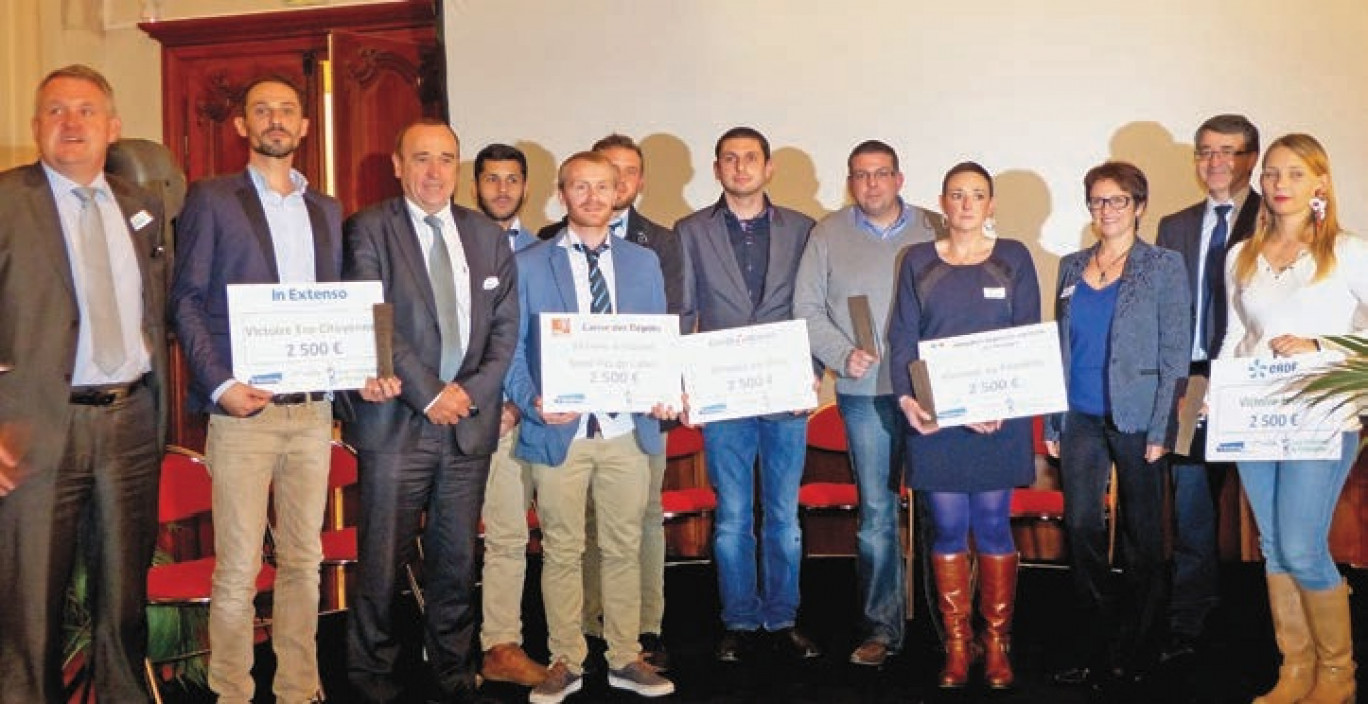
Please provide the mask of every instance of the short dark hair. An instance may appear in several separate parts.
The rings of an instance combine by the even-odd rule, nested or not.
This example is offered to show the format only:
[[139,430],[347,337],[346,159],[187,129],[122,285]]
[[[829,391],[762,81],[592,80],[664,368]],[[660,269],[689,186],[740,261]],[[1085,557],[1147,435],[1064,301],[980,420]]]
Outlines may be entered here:
[[486,161],[514,161],[518,163],[523,179],[527,179],[527,163],[525,154],[516,147],[500,143],[496,143],[485,146],[477,154],[474,161],[474,175],[477,180],[482,173]]
[[738,126],[729,129],[722,134],[716,142],[714,152],[716,158],[720,158],[721,149],[724,142],[731,139],[738,139],[743,138],[759,141],[765,161],[769,161],[771,157],[771,151],[769,142],[765,136],[754,128],[746,126]]
[[402,144],[407,132],[416,127],[421,126],[439,126],[447,128],[456,140],[458,148],[460,143],[459,136],[448,122],[439,118],[431,117],[424,117],[413,121],[403,127],[396,135],[393,154],[402,156]]
[[942,185],[941,194],[945,195],[948,188],[948,182],[955,176],[962,173],[973,173],[981,176],[988,182],[988,193],[991,198],[994,194],[994,182],[992,177],[988,171],[981,165],[976,162],[970,161],[965,161],[957,164],[947,171],[943,178]]
[[1239,135],[1243,137],[1245,150],[1251,150],[1256,153],[1260,151],[1260,141],[1258,129],[1245,116],[1238,114],[1220,114],[1212,117],[1203,122],[1194,135],[1194,142],[1199,142],[1203,132],[1212,132],[1224,135]]
[[85,64],[73,64],[53,70],[44,77],[35,90],[35,115],[37,111],[37,97],[47,85],[56,80],[64,78],[86,81],[94,85],[104,94],[108,101],[111,115],[117,115],[114,91],[111,84],[99,71]]
[[899,159],[897,153],[891,146],[884,142],[879,140],[866,140],[855,146],[850,153],[847,160],[847,164],[848,172],[852,167],[853,159],[858,156],[869,154],[881,154],[890,157],[893,163],[894,171],[900,171]]
[[1085,188],[1085,201],[1089,196],[1092,186],[1102,180],[1109,180],[1113,181],[1130,196],[1137,206],[1146,205],[1148,196],[1148,183],[1145,174],[1137,167],[1131,163],[1119,161],[1108,161],[1089,170],[1085,176],[1084,182]]
[[301,113],[303,113],[306,103],[302,89],[290,78],[282,74],[276,73],[271,73],[256,77],[247,84],[241,91],[240,99],[243,116],[247,115],[247,97],[254,88],[265,83],[274,83],[286,86],[294,93],[300,105]]

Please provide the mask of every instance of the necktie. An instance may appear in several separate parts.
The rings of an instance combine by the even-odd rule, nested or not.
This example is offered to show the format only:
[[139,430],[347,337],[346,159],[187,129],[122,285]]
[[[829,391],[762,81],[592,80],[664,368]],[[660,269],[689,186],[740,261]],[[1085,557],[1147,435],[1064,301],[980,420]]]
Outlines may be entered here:
[[431,228],[433,240],[428,259],[428,271],[437,311],[441,343],[441,360],[440,375],[445,382],[453,380],[460,367],[463,355],[460,342],[460,327],[455,283],[451,255],[442,234],[441,219],[434,215],[429,215],[423,220]]
[[615,237],[625,238],[625,217],[617,218],[611,221],[609,226],[610,234]]
[[106,234],[99,208],[95,200],[97,189],[89,187],[79,187],[72,190],[82,205],[79,218],[79,236],[83,265],[83,279],[86,301],[86,312],[90,326],[92,359],[98,368],[107,374],[114,373],[124,362],[126,357]]
[[[591,304],[590,310],[591,314],[609,314],[613,312],[605,278],[599,264],[600,256],[608,250],[608,243],[604,242],[594,249],[590,249],[579,242],[573,246],[585,255],[588,266],[588,276]],[[600,435],[600,424],[596,414],[590,413],[587,419],[586,428],[588,437],[592,438]],[[609,418],[615,418],[616,414],[610,413]]]
[[1234,206],[1227,204],[1221,204],[1214,207],[1217,220],[1213,229],[1203,267],[1203,303],[1202,314],[1203,326],[1201,342],[1203,350],[1210,356],[1217,351],[1211,349],[1216,328],[1215,319],[1219,307],[1224,305],[1224,265],[1226,250],[1226,242],[1229,229],[1227,218]]
[[516,251],[516,241],[518,234],[518,230],[510,228],[505,231],[510,249]]

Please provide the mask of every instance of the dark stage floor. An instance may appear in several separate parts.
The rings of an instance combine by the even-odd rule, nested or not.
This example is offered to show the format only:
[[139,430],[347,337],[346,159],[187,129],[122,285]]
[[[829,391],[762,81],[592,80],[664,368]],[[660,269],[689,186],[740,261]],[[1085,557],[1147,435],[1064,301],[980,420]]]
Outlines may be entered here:
[[[937,635],[926,600],[919,598],[904,652],[879,669],[852,666],[845,661],[855,644],[854,560],[845,558],[808,559],[803,571],[803,605],[799,623],[826,651],[822,658],[800,664],[773,657],[746,664],[722,664],[711,655],[720,630],[715,579],[711,565],[676,565],[667,570],[666,640],[674,663],[669,675],[677,684],[677,693],[661,701],[699,703],[790,703],[979,702],[1068,704],[1085,702],[1194,703],[1209,704],[1246,703],[1270,685],[1276,673],[1276,658],[1260,564],[1226,564],[1222,573],[1222,603],[1211,619],[1208,638],[1196,656],[1159,671],[1139,686],[1101,691],[1053,686],[1048,679],[1068,629],[1069,582],[1066,570],[1043,568],[1022,569],[1014,654],[1019,683],[1013,691],[991,692],[974,686],[960,691],[939,691],[933,683],[940,664]],[[329,702],[350,702],[344,671],[345,613],[324,616],[319,633],[322,672]],[[545,640],[538,585],[539,563],[533,561],[525,604],[529,625],[528,651],[536,657],[545,658]],[[609,689],[602,673],[588,680],[583,692],[568,699],[570,703],[643,701],[638,696]],[[490,682],[481,691],[494,702],[527,702],[527,689]],[[1356,651],[1362,656],[1368,630],[1368,596],[1354,597]],[[272,657],[268,647],[258,649],[258,692],[268,692]],[[1348,573],[1359,595],[1368,595],[1368,569]],[[167,701],[206,701],[202,692],[188,692]]]

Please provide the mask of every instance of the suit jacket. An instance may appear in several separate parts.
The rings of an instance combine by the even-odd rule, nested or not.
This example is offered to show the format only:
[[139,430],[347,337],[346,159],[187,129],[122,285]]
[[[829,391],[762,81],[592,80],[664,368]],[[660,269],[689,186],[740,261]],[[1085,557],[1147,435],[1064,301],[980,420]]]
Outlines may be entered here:
[[[637,245],[648,248],[656,254],[664,279],[667,312],[680,316],[680,334],[687,334],[693,331],[696,321],[696,313],[692,301],[685,296],[686,254],[680,239],[674,231],[651,221],[632,206],[627,211],[624,239]],[[548,225],[538,232],[538,237],[544,240],[551,239],[562,233],[568,221],[563,217],[559,222]]]
[[393,198],[353,215],[345,222],[343,277],[347,280],[381,280],[385,301],[394,305],[394,368],[403,385],[400,398],[379,404],[355,400],[356,422],[344,426],[344,437],[360,450],[405,452],[414,449],[426,419],[424,410],[450,380],[461,385],[480,412],[452,426],[459,449],[466,455],[490,455],[497,445],[503,382],[516,345],[518,324],[517,272],[507,238],[498,226],[480,213],[452,204],[452,211],[469,270],[470,332],[463,359],[454,380],[440,378],[441,340],[435,303],[425,261],[403,197]]
[[[1181,255],[1137,239],[1121,274],[1110,330],[1107,382],[1113,422],[1121,432],[1146,432],[1147,444],[1171,447],[1169,422],[1175,406],[1178,382],[1187,376],[1191,347],[1189,316],[1191,304]],[[1077,286],[1085,286],[1082,276],[1099,244],[1067,256],[1060,263],[1056,296],[1056,318],[1066,381],[1071,362],[1070,317],[1073,292]],[[1062,431],[1063,413],[1050,416],[1045,431],[1047,439],[1057,439]]]
[[540,241],[538,234],[530,230],[519,228],[515,237],[511,245],[512,249],[515,253],[524,249]]
[[[70,263],[55,199],[41,164],[32,164],[0,173],[0,303],[0,362],[14,365],[14,371],[0,375],[0,427],[19,422],[33,431],[26,462],[32,476],[55,472],[66,446],[70,409],[68,405],[80,320]],[[105,176],[125,219],[137,261],[142,285],[142,331],[150,352],[152,372],[148,382],[157,402],[158,443],[165,443],[167,370],[165,298],[168,263],[161,204],[144,191],[116,177]],[[152,217],[136,226],[129,220],[141,212]]]
[[[1201,256],[1202,224],[1208,202],[1204,200],[1192,206],[1166,216],[1160,220],[1156,242],[1158,246],[1180,252],[1186,264],[1192,302],[1191,323],[1194,335],[1200,335],[1203,331],[1196,330],[1197,312],[1196,307],[1199,303],[1198,281],[1203,261]],[[1227,253],[1237,243],[1250,237],[1255,229],[1262,202],[1259,194],[1251,189],[1242,207],[1231,223],[1225,246]],[[1228,311],[1225,301],[1224,271],[1217,273],[1213,281],[1216,304],[1212,306],[1211,337],[1204,345],[1210,359],[1216,356],[1224,339],[1228,321]]]
[[[280,283],[272,237],[260,197],[248,171],[243,172],[197,182],[190,188],[184,208],[176,223],[177,259],[169,309],[191,374],[186,403],[190,412],[227,413],[210,399],[212,392],[233,376],[226,287],[231,284]],[[318,282],[340,281],[342,257],[340,202],[309,188],[303,196],[313,233],[315,276]]]
[[[519,272],[518,293],[521,310],[517,350],[508,375],[506,389],[509,398],[517,405],[523,415],[515,456],[542,465],[557,466],[564,462],[578,428],[577,422],[551,426],[543,423],[535,401],[541,394],[540,313],[579,313],[573,275],[567,250],[560,245],[567,235],[563,233],[555,238],[519,252],[516,258]],[[628,242],[614,241],[611,248],[613,264],[615,311],[625,314],[661,314],[666,312],[663,276],[654,252]],[[664,449],[658,420],[643,413],[634,413],[635,436],[641,449],[648,454],[662,454]]]
[[724,218],[725,202],[721,199],[716,204],[695,212],[676,223],[676,231],[684,245],[686,269],[683,296],[696,307],[699,332],[790,320],[793,316],[793,296],[797,270],[814,220],[798,212],[777,206],[771,206],[769,259],[763,295],[758,306],[752,303],[732,247]]

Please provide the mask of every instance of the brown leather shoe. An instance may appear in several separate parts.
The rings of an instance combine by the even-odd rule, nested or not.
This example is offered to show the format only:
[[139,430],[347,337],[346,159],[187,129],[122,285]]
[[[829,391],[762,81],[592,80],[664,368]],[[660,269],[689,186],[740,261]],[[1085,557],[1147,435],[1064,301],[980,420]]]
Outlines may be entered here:
[[484,652],[481,674],[486,680],[512,683],[524,686],[534,687],[540,684],[546,679],[548,670],[546,666],[539,664],[530,658],[517,643],[502,643]]
[[849,659],[851,663],[856,665],[878,667],[884,664],[888,656],[888,648],[886,644],[880,641],[871,640],[863,643],[853,651]]

